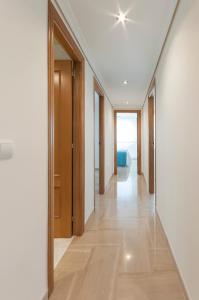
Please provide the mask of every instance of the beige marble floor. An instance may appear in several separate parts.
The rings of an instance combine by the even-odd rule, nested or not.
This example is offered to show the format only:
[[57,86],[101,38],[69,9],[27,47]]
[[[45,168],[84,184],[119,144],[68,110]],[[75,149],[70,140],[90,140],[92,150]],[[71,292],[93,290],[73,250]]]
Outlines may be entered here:
[[63,256],[66,251],[70,245],[72,241],[73,237],[71,238],[55,238],[54,241],[54,269],[55,269]]
[[87,224],[85,233],[82,237],[74,238],[70,246],[57,267],[55,273],[55,289],[53,294],[50,299],[53,300],[185,300],[184,290],[177,271],[165,236],[155,211],[155,207],[154,198],[147,194],[145,182],[142,176],[137,177],[136,171],[133,167],[129,172],[120,168],[118,177],[113,178],[110,188],[104,196],[97,196],[96,203],[96,211],[92,216]]

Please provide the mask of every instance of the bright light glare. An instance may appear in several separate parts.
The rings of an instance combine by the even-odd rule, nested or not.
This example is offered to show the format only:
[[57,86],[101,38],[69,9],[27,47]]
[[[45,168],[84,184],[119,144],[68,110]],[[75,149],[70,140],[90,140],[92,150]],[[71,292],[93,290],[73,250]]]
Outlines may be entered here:
[[129,19],[130,14],[132,15],[131,11],[132,12],[134,10],[135,4],[133,0],[131,4],[131,5],[126,11],[122,11],[120,5],[117,5],[117,9],[118,13],[114,13],[107,11],[106,12],[107,15],[114,17],[115,21],[116,20],[110,30],[106,31],[109,32],[113,30],[120,24],[122,24],[122,26],[126,31],[126,24],[128,23],[137,24],[137,22],[130,18]]
[[116,18],[117,18],[118,21],[124,24],[125,21],[127,20],[126,15],[126,14],[120,11]]
[[131,260],[132,256],[131,254],[126,254],[126,260]]
[[128,117],[126,114],[122,114],[117,116],[117,142],[121,144],[128,144],[137,143],[137,115],[132,113]]

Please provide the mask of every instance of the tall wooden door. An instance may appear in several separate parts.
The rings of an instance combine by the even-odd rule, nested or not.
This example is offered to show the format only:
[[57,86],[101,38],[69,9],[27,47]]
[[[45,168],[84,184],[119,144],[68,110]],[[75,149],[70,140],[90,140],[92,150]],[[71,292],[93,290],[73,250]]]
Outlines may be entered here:
[[152,96],[148,98],[148,117],[149,135],[149,193],[153,194],[155,191],[155,130],[154,111],[154,97]]
[[62,61],[55,61],[54,82],[54,237],[61,238],[71,237],[72,233],[72,135],[73,137],[72,130],[72,61]]

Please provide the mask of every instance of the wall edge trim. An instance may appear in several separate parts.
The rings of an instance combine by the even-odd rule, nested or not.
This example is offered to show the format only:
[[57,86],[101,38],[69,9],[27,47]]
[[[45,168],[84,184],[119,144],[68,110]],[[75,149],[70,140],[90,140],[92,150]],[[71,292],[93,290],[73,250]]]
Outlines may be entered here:
[[173,13],[168,29],[168,30],[161,49],[160,54],[157,61],[153,74],[148,87],[144,102],[142,106],[142,110],[143,109],[147,99],[148,95],[150,92],[150,88],[152,84],[155,79],[156,72],[157,70],[162,57],[166,44],[170,34],[174,21],[178,11],[179,6],[181,2],[181,0],[177,0],[176,6]]

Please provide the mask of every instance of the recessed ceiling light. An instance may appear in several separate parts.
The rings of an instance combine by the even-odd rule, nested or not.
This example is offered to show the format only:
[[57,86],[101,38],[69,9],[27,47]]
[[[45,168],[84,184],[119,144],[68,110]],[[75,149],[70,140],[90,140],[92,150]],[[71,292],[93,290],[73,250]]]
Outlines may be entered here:
[[118,15],[117,14],[116,18],[118,21],[119,22],[123,23],[123,25],[126,20],[127,22],[126,14],[120,11]]
[[122,83],[125,85],[129,84],[128,83],[128,81],[126,80]]

